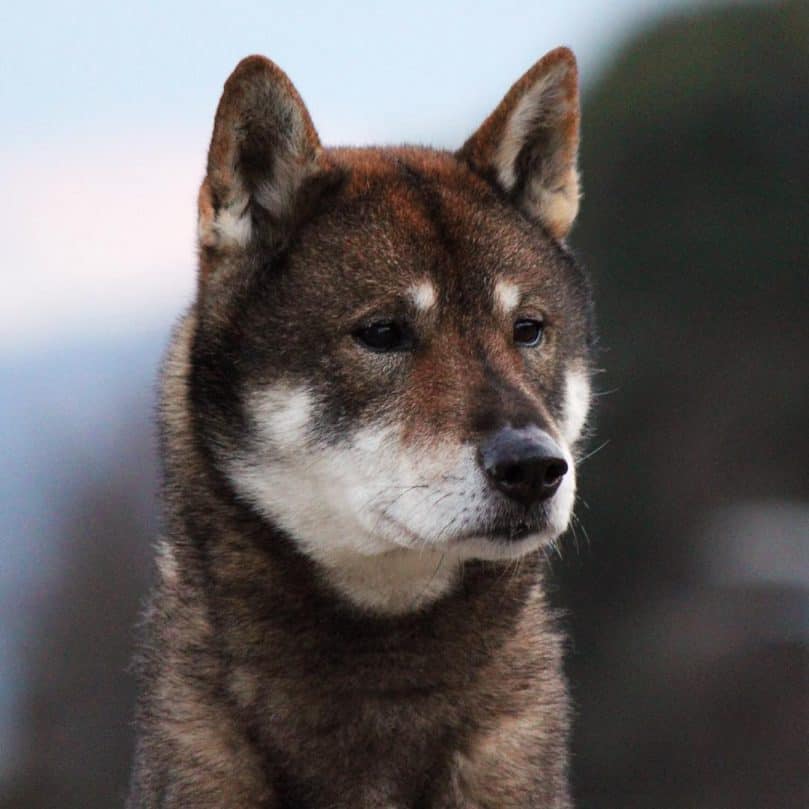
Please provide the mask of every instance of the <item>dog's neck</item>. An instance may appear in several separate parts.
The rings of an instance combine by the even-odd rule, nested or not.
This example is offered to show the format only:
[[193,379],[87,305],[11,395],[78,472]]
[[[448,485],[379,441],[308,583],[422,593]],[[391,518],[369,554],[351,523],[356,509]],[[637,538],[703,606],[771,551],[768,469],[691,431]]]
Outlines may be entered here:
[[458,583],[462,563],[453,551],[401,548],[370,556],[347,550],[328,551],[318,554],[316,561],[328,583],[343,597],[349,600],[353,605],[369,612],[390,615],[404,614],[432,604],[446,594]]
[[[458,597],[465,583],[478,582],[460,596],[467,599],[479,590],[487,590],[486,579],[499,580],[520,587],[514,580],[515,563],[463,562],[453,550],[413,549],[395,549],[375,555],[365,555],[349,549],[321,551],[315,555],[300,548],[297,542],[238,498],[221,479],[210,495],[218,500],[214,512],[225,520],[215,527],[208,520],[187,522],[184,532],[197,548],[205,548],[212,531],[216,536],[214,557],[204,553],[208,560],[206,576],[219,582],[219,588],[241,590],[243,585],[256,592],[256,582],[264,581],[266,588],[265,596],[275,603],[298,604],[305,610],[319,603],[329,611],[347,612],[364,619],[406,619],[434,607],[440,612],[442,599]],[[255,569],[259,562],[264,568],[263,576]],[[536,566],[530,562],[527,567],[534,571]]]

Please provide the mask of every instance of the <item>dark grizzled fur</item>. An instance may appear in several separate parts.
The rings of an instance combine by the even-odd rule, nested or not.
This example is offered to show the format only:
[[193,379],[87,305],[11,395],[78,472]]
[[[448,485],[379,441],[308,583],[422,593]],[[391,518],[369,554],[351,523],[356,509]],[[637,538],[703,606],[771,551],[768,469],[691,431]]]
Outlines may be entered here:
[[[399,618],[375,619],[352,610],[322,583],[312,565],[284,538],[236,502],[225,483],[204,471],[202,462],[197,483],[209,492],[199,513],[190,502],[183,508],[186,530],[177,544],[180,579],[172,593],[162,586],[153,599],[146,630],[150,639],[144,654],[143,679],[151,685],[141,705],[139,724],[154,727],[177,709],[156,695],[163,681],[175,700],[202,706],[202,717],[226,715],[238,732],[239,742],[221,745],[246,768],[242,746],[252,754],[245,796],[227,785],[228,765],[212,775],[204,761],[180,758],[159,731],[143,737],[130,806],[397,807],[467,807],[454,790],[455,754],[473,749],[475,736],[496,717],[511,717],[528,709],[541,713],[546,744],[519,753],[533,778],[521,788],[536,806],[565,806],[557,797],[565,793],[568,702],[560,679],[561,649],[537,588],[537,558],[529,559],[517,572],[489,563],[468,563],[460,589],[424,612]],[[234,681],[246,669],[256,691],[246,696]],[[507,768],[490,773],[496,787],[507,777]]]
[[[460,402],[426,394],[418,426],[475,441],[499,423],[540,423],[561,414],[563,356],[587,363],[592,339],[591,301],[586,279],[562,244],[517,210],[491,182],[449,153],[406,149],[332,152],[283,225],[256,211],[253,229],[275,235],[237,254],[202,245],[202,278],[197,301],[178,328],[164,370],[161,414],[166,542],[160,552],[160,575],[145,618],[140,664],[139,738],[128,808],[225,807],[276,809],[517,809],[566,809],[569,703],[562,675],[562,644],[542,595],[540,553],[531,554],[518,563],[466,562],[457,586],[430,606],[402,615],[374,615],[352,605],[295,543],[235,492],[220,460],[250,440],[243,402],[250,385],[289,375],[318,385],[324,402],[322,432],[330,441],[406,392],[395,379],[376,380],[341,364],[328,335],[339,333],[369,288],[393,274],[374,253],[374,233],[385,230],[416,277],[428,271],[441,279],[457,300],[458,334],[469,335],[470,386]],[[480,280],[509,267],[533,278],[564,325],[543,364],[531,369],[548,411],[539,412],[512,381],[504,361],[472,340],[487,312]],[[427,214],[414,231],[394,219],[404,204]],[[227,187],[209,165],[210,205],[217,210]],[[244,167],[252,186],[260,186],[260,154],[247,150]],[[283,137],[262,130],[260,144],[283,142]],[[487,227],[493,239],[475,236]]]

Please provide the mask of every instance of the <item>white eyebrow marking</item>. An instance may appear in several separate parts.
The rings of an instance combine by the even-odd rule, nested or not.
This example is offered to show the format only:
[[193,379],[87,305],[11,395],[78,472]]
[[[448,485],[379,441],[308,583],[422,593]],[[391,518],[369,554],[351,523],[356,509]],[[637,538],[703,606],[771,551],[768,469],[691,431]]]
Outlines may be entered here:
[[434,284],[429,280],[423,280],[409,288],[408,294],[418,309],[422,311],[427,311],[435,304],[437,296],[436,290]]
[[520,300],[520,290],[516,285],[508,281],[498,281],[495,287],[494,296],[497,304],[504,313],[508,314],[517,306]]

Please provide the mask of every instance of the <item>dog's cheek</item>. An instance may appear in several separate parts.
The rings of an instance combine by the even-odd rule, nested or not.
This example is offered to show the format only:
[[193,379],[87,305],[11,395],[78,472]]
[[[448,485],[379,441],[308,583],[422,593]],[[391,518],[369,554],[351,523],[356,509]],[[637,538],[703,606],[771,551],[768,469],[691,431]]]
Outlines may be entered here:
[[384,549],[374,536],[378,518],[377,507],[391,491],[397,491],[400,476],[390,430],[381,425],[369,425],[352,432],[344,427],[337,429],[326,416],[328,406],[312,386],[278,384],[253,391],[244,397],[249,430],[241,449],[229,460],[228,474],[237,492],[267,518],[296,538],[307,552],[318,557],[340,548],[373,553]]
[[573,446],[581,436],[587,421],[591,399],[591,389],[589,375],[583,363],[577,363],[567,370],[565,375],[563,409],[560,430],[562,435],[569,446]]
[[436,445],[433,441],[429,446],[414,446],[400,445],[399,467],[403,472],[398,488],[386,504],[386,514],[398,523],[405,526],[426,543],[440,543],[457,534],[464,533],[470,526],[479,524],[486,510],[486,485],[479,471],[473,447],[448,442]]
[[568,466],[568,470],[550,504],[549,521],[552,530],[556,535],[553,539],[565,532],[569,525],[573,511],[577,486],[577,478],[575,462],[572,454],[565,441],[562,445],[563,456]]
[[280,384],[253,390],[244,396],[247,429],[240,447],[228,458],[227,472],[237,492],[265,514],[275,516],[286,507],[307,507],[305,491],[290,490],[291,481],[301,478],[311,436],[315,406],[313,394],[307,387]]
[[302,452],[309,440],[311,434],[314,411],[314,398],[312,393],[307,387],[299,386],[278,385],[255,392],[248,398],[247,407],[252,434],[259,450],[280,456],[287,457]]

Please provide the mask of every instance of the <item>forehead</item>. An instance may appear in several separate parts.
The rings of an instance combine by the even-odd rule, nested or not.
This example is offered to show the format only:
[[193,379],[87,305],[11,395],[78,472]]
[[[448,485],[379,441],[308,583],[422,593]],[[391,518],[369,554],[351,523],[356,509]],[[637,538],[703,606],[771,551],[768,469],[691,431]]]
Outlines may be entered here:
[[484,291],[508,301],[513,289],[529,283],[534,286],[553,278],[559,250],[536,226],[528,222],[484,181],[448,153],[411,149],[361,149],[330,151],[330,158],[343,174],[344,180],[324,203],[320,214],[305,227],[298,244],[305,264],[331,264],[334,281],[344,280],[359,294],[395,289],[410,296],[424,306],[436,292],[467,294]]

